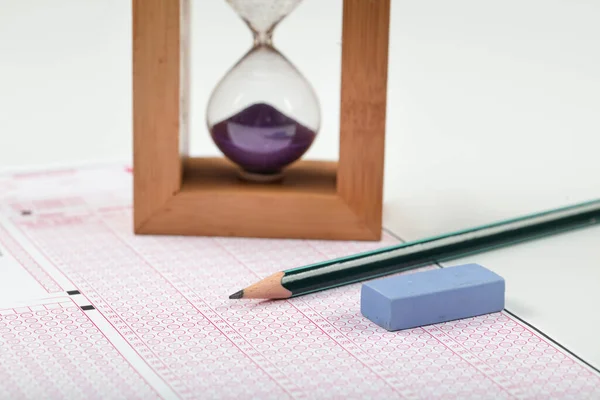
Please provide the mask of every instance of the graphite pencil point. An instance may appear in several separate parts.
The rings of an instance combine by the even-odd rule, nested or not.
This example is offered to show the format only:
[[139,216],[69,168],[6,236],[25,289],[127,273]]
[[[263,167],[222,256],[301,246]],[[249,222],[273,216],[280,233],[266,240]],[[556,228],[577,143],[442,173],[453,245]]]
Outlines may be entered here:
[[243,290],[241,290],[235,293],[230,295],[229,298],[230,299],[239,299],[243,297]]

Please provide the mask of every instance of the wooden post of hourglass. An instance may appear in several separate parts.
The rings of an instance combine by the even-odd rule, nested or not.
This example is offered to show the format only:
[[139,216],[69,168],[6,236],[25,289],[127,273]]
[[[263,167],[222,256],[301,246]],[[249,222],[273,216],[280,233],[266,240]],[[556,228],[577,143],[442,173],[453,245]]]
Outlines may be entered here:
[[133,114],[134,148],[134,231],[139,234],[153,234],[349,240],[379,240],[381,236],[384,153],[387,86],[390,0],[343,0],[343,13],[340,130],[340,151],[338,163],[301,159],[286,170],[285,180],[277,184],[249,184],[239,181],[235,167],[223,158],[188,158],[181,152],[185,139],[180,136],[185,126],[186,102],[185,60],[180,49],[184,33],[188,0],[133,0]]

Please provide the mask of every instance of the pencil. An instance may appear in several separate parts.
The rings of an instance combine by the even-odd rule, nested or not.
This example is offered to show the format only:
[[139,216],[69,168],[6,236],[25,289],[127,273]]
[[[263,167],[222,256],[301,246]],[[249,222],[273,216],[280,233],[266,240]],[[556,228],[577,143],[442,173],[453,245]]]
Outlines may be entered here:
[[379,277],[474,254],[530,240],[597,224],[600,220],[600,199],[548,211],[534,214],[426,239],[410,242],[300,267],[280,271],[229,296],[230,299],[284,299],[294,297]]

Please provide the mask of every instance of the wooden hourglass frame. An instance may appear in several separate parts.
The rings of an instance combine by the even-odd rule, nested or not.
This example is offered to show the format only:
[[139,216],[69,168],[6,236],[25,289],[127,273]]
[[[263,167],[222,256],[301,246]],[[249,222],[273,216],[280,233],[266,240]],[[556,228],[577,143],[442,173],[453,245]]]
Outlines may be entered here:
[[133,24],[133,126],[134,232],[138,234],[341,240],[380,240],[382,228],[383,176],[387,88],[390,0],[343,0],[343,11],[339,149],[338,162],[308,160],[299,160],[287,169],[285,179],[279,183],[258,184],[239,181],[235,166],[223,158],[193,158],[186,155],[188,99],[186,46],[189,0],[132,0]]

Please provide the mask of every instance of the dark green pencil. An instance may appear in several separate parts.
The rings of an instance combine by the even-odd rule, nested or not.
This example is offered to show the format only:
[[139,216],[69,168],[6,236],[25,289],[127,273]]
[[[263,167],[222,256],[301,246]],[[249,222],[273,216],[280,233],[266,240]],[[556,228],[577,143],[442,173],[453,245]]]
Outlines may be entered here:
[[420,267],[518,243],[600,223],[600,199],[571,206],[535,214],[413,242],[406,243],[296,268],[280,271],[228,297],[231,299],[254,298],[271,299],[289,298]]

